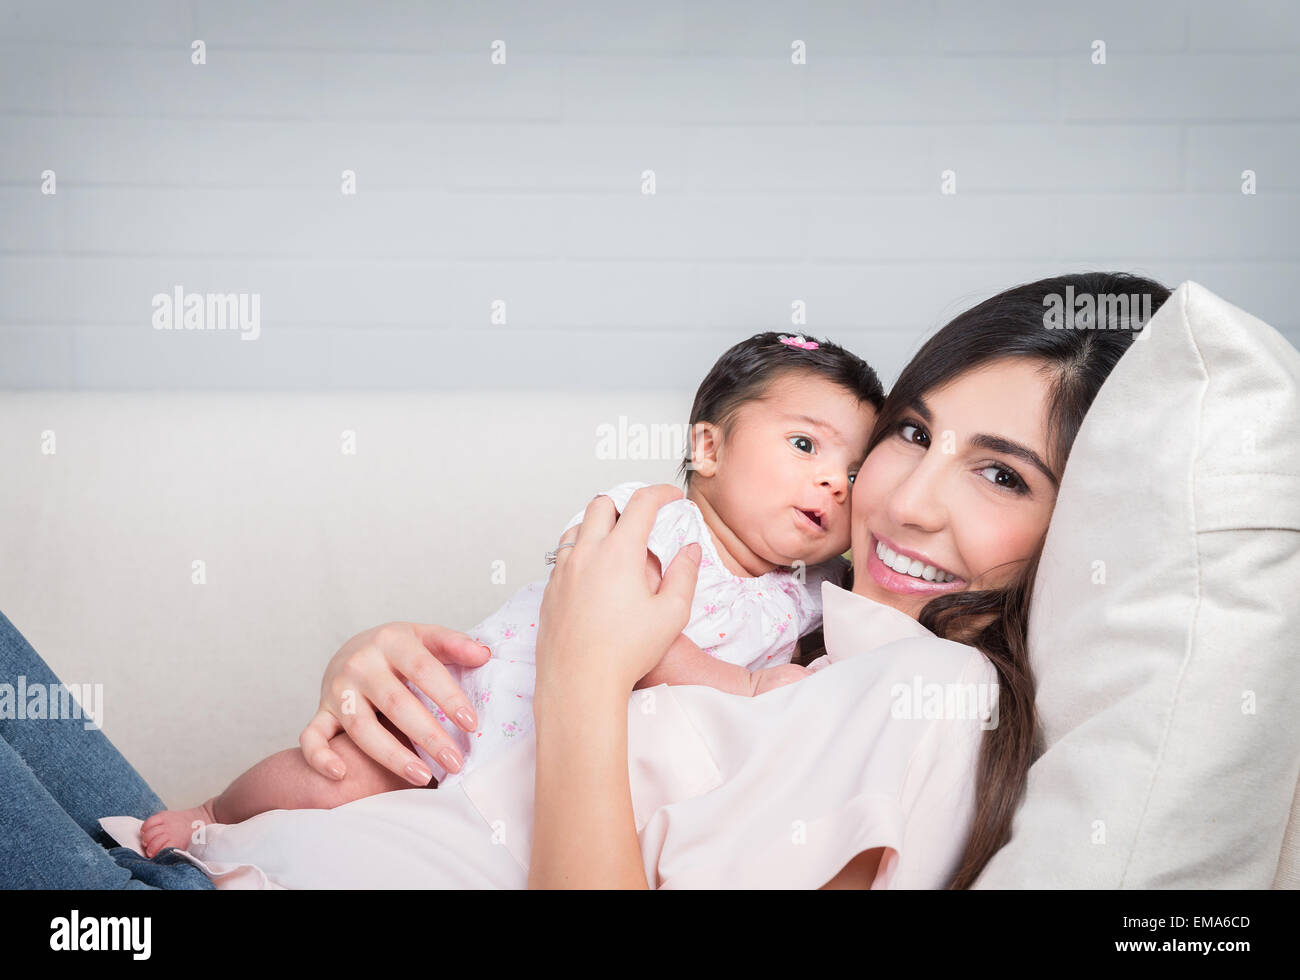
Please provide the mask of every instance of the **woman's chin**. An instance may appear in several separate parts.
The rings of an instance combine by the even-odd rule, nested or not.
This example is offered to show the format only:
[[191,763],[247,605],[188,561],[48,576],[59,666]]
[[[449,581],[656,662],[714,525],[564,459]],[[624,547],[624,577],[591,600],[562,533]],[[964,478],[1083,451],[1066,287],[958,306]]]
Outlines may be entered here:
[[925,598],[912,595],[903,595],[882,588],[875,583],[868,581],[864,587],[860,587],[855,578],[855,592],[882,604],[898,610],[913,618],[917,618],[926,602]]

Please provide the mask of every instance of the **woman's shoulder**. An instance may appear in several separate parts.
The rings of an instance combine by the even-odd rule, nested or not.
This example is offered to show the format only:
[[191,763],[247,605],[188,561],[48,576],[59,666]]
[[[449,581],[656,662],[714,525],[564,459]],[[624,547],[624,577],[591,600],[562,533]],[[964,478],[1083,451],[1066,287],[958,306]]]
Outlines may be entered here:
[[[827,656],[809,666],[826,684],[828,703],[836,701],[838,691],[854,690],[896,719],[931,721],[943,718],[976,722],[996,704],[998,676],[993,663],[976,647],[928,634],[896,638],[860,655],[833,662]],[[845,706],[845,713],[851,713],[851,706]]]
[[925,667],[937,676],[948,677],[954,680],[977,681],[996,678],[997,674],[995,666],[982,651],[972,645],[940,637],[931,633],[896,640],[877,651],[878,655],[895,658],[914,667]]
[[994,664],[976,647],[931,635],[897,640],[873,654],[881,661],[877,677],[889,687],[891,717],[932,723],[946,722],[951,724],[931,725],[923,741],[966,740],[997,723],[998,677]]

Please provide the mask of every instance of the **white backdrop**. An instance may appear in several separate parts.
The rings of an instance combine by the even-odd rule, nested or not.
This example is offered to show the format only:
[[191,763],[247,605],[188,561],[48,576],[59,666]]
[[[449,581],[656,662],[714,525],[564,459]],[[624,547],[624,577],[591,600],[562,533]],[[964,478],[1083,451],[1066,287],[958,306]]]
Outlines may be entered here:
[[[1013,283],[1092,266],[1144,272],[1172,286],[1190,277],[1300,340],[1300,322],[1290,295],[1300,261],[1300,6],[1289,2],[960,0],[567,2],[267,0],[8,0],[0,15],[0,386],[58,388],[413,388],[692,389],[719,351],[744,334],[790,326],[792,302],[806,303],[808,331],[850,343],[891,380],[923,336],[962,308]],[[261,295],[261,338],[154,331],[150,299],[177,286],[200,293]],[[1242,171],[1254,171],[1257,194],[1242,194]],[[356,194],[344,194],[344,170],[355,173]],[[204,64],[192,64],[194,42],[203,41]]]

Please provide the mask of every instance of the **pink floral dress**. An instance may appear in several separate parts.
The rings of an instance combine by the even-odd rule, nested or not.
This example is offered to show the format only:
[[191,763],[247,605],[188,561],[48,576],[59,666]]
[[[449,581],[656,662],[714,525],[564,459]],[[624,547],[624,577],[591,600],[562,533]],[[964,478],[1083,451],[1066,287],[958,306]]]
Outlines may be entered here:
[[[801,569],[778,569],[756,578],[736,577],[724,567],[699,508],[685,497],[660,508],[647,545],[665,569],[682,546],[698,541],[703,552],[690,621],[684,632],[701,649],[720,660],[752,670],[791,662],[798,639],[822,625],[821,582],[841,583],[849,564],[842,558]],[[523,587],[500,608],[467,633],[493,650],[493,658],[479,668],[448,667],[474,705],[480,726],[473,735],[465,733],[413,685],[408,685],[457,742],[466,763],[458,774],[450,774],[418,746],[416,750],[442,785],[452,785],[491,755],[533,730],[532,701],[535,682],[535,643],[541,599],[546,577]],[[640,483],[629,482],[604,492],[621,512]],[[582,522],[581,510],[563,530]]]

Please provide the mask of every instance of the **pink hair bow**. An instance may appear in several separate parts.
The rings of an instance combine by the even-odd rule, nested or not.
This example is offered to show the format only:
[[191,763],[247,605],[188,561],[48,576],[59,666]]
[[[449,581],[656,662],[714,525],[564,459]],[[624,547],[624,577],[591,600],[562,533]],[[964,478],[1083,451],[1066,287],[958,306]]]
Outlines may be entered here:
[[789,336],[782,336],[778,338],[782,343],[793,347],[798,347],[807,350],[811,350],[818,349],[819,345],[815,342],[805,340],[804,336],[787,337]]

